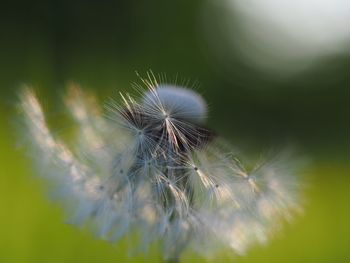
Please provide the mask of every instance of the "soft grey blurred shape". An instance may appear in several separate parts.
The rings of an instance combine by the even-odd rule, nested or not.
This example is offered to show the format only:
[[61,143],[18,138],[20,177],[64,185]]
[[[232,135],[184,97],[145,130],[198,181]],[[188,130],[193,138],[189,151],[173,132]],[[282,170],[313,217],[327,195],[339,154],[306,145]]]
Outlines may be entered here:
[[[279,73],[288,74],[297,73],[310,68],[324,58],[335,55],[342,55],[348,53],[350,49],[350,0],[344,0],[225,0],[220,0],[215,2],[209,1],[204,9],[204,22],[209,42],[217,53],[233,53],[249,65],[268,73]],[[211,19],[216,11],[215,23]]]

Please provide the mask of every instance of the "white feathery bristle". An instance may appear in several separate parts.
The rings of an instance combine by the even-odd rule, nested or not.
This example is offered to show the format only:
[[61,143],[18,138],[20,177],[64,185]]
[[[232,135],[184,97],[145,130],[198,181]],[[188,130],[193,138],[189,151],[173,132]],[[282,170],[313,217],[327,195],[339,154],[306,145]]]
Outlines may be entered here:
[[159,85],[155,91],[149,91],[144,94],[143,99],[143,103],[157,103],[157,98],[163,106],[166,111],[166,114],[181,119],[191,122],[196,123],[203,123],[207,117],[207,107],[206,103],[202,97],[197,93],[192,90],[185,88],[172,85],[167,85],[163,84]]
[[163,257],[167,260],[176,261],[186,248],[192,248],[201,255],[209,256],[226,247],[238,254],[244,254],[249,247],[256,243],[265,243],[280,227],[282,220],[290,220],[300,209],[300,185],[294,171],[286,159],[281,158],[266,162],[251,171],[246,170],[239,160],[220,145],[219,140],[213,140],[211,132],[200,126],[207,116],[207,107],[201,96],[191,90],[170,85],[157,85],[149,87],[138,101],[130,96],[123,96],[124,104],[112,103],[108,106],[110,121],[104,118],[96,102],[91,95],[87,95],[76,85],[71,86],[65,98],[66,105],[78,126],[79,132],[74,151],[70,150],[62,141],[52,134],[46,123],[43,111],[32,90],[28,88],[24,89],[20,97],[27,137],[32,144],[34,158],[43,176],[54,181],[58,195],[65,202],[72,223],[79,224],[87,223],[98,237],[112,241],[116,241],[124,236],[139,233],[140,249],[146,249],[154,242],[161,241]]

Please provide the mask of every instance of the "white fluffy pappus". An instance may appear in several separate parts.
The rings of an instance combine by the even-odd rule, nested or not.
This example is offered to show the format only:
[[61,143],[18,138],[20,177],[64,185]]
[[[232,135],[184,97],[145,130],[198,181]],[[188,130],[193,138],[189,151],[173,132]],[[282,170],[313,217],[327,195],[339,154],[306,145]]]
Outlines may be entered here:
[[139,248],[146,249],[154,242],[161,242],[163,259],[176,262],[185,248],[191,248],[203,256],[211,256],[216,254],[219,249],[228,248],[238,254],[244,254],[247,248],[257,243],[265,243],[280,227],[280,223],[285,219],[290,220],[295,212],[300,211],[300,185],[294,171],[282,157],[262,163],[247,171],[237,157],[226,150],[212,131],[202,126],[207,116],[207,107],[202,97],[192,90],[174,85],[160,84],[153,78],[149,80],[142,79],[147,87],[141,90],[142,97],[135,99],[129,95],[122,95],[123,103],[109,102],[106,107],[107,117],[100,108],[93,97],[85,93],[76,85],[70,86],[64,100],[68,110],[79,125],[79,133],[74,152],[52,133],[47,126],[42,109],[32,89],[26,88],[21,92],[20,103],[27,133],[32,144],[33,155],[44,177],[53,180],[56,189],[67,202],[72,223],[79,224],[89,223],[101,238],[115,241],[126,235],[137,232],[139,237]]

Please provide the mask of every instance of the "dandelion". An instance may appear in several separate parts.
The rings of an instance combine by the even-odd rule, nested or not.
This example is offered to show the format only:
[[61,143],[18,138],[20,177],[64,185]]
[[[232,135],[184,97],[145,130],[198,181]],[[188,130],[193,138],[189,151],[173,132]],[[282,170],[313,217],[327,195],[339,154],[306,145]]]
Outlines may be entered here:
[[141,78],[146,87],[138,86],[139,95],[137,99],[128,94],[121,95],[122,103],[111,101],[106,105],[104,114],[93,96],[85,93],[76,85],[71,85],[64,100],[68,110],[78,124],[79,136],[72,150],[49,130],[41,107],[32,89],[24,88],[20,96],[20,103],[23,114],[26,131],[32,144],[33,155],[44,177],[53,181],[55,194],[61,197],[67,207],[71,222],[78,225],[87,224],[102,238],[112,241],[116,241],[125,236],[137,233],[140,249],[147,249],[150,244],[157,242],[161,243],[164,261],[177,262],[182,252],[189,248],[204,256],[214,255],[223,248],[229,248],[237,254],[244,254],[247,249],[257,243],[265,243],[280,227],[282,221],[291,219],[294,213],[300,209],[299,200],[300,187],[291,167],[286,166],[282,157],[263,162],[248,170],[215,133],[204,126],[207,115],[207,107],[203,98],[191,89],[159,82],[151,73],[148,80]]

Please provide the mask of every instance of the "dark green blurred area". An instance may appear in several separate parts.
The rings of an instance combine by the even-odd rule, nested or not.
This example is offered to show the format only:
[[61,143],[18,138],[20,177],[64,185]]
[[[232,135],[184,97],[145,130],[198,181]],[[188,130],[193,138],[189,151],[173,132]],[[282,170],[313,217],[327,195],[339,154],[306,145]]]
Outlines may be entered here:
[[[235,257],[234,262],[350,262],[349,190],[350,178],[350,57],[333,57],[309,71],[294,77],[265,76],[251,69],[238,59],[232,61],[231,70],[221,70],[203,36],[201,7],[204,1],[67,1],[56,1],[14,1],[9,4],[3,3],[0,13],[0,93],[1,97],[0,114],[0,158],[2,166],[0,177],[0,262],[139,262],[143,260],[152,262],[161,260],[156,248],[147,256],[128,257],[127,249],[128,241],[114,245],[95,239],[87,231],[79,230],[65,224],[61,209],[45,199],[45,185],[34,178],[30,162],[16,146],[17,139],[14,130],[17,116],[15,108],[17,92],[22,83],[31,84],[38,92],[56,128],[67,123],[63,120],[64,111],[59,103],[60,97],[68,81],[75,81],[96,93],[101,100],[118,96],[118,91],[131,91],[130,82],[137,81],[136,70],[143,76],[150,68],[156,73],[166,73],[171,81],[176,75],[201,83],[199,90],[209,103],[210,111],[209,125],[239,148],[250,154],[259,154],[262,150],[294,143],[301,154],[311,160],[306,172],[307,181],[305,215],[284,230],[282,235],[274,240],[267,246],[254,248],[244,257]],[[184,262],[201,262],[200,258],[189,253],[184,256]],[[227,255],[222,255],[218,260],[228,260]],[[207,17],[210,22],[219,17]]]

